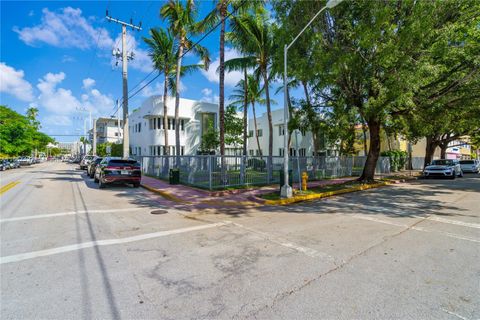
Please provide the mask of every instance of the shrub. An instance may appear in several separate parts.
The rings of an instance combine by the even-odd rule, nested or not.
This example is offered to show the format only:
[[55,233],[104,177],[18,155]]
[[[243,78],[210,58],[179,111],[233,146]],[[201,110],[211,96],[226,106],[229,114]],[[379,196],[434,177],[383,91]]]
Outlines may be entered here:
[[255,158],[250,158],[249,160],[248,158],[247,165],[250,169],[251,168],[253,167],[254,170],[258,170],[262,171],[264,170],[266,166],[266,162],[264,160]]
[[381,156],[386,157],[388,157],[390,161],[390,168],[392,172],[398,171],[404,168],[405,165],[407,161],[407,156],[408,156],[407,152],[398,150],[391,150],[389,151],[385,151],[381,153]]

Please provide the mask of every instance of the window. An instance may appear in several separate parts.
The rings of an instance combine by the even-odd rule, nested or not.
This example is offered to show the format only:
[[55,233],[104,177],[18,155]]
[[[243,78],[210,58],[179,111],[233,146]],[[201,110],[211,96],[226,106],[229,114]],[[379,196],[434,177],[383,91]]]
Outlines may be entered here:
[[279,148],[279,156],[284,156],[284,148]]
[[159,129],[163,129],[163,117],[159,117],[158,119],[157,117],[157,124],[158,122],[157,127]]
[[257,131],[257,135],[258,137],[262,137],[263,134],[263,130],[262,129],[258,129]]
[[260,150],[258,148],[256,151],[256,156],[261,156]]
[[157,128],[157,122],[155,117],[153,120],[153,129],[156,130]]
[[285,135],[284,125],[281,125],[277,128],[279,128],[279,136],[281,136]]
[[139,128],[138,126],[138,132],[141,132],[141,123],[138,124]]
[[152,119],[149,119],[149,128],[151,131],[153,127],[152,126]]
[[306,155],[306,149],[304,148],[300,148],[299,151],[299,156],[301,157],[305,157]]
[[296,156],[296,150],[292,148],[290,148],[289,153],[289,155],[293,157]]
[[169,118],[168,119],[168,130],[171,130],[171,123],[172,121],[171,120],[173,119]]
[[115,132],[115,136],[118,137],[119,136],[118,132]]
[[184,119],[181,119],[180,122],[180,130],[183,131],[184,131]]
[[180,155],[184,155],[184,146],[181,146],[180,153]]
[[306,131],[303,129],[300,130],[302,136],[305,136],[306,135]]
[[[253,137],[253,130],[249,130],[248,138],[249,137]],[[253,151],[253,150],[252,149],[252,151]]]
[[156,146],[157,151],[157,155],[162,155],[161,150],[162,152],[161,147],[162,146]]
[[[249,154],[250,156],[254,156],[254,150],[249,150]],[[252,133],[254,132],[252,131],[251,131]]]
[[172,130],[175,130],[175,124],[176,126],[175,120],[176,119],[172,119]]

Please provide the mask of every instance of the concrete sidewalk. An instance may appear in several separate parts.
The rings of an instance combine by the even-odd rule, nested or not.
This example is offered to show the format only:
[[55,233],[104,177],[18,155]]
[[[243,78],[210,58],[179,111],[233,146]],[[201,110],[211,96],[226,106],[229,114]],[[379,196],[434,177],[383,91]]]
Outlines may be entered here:
[[[213,192],[183,185],[171,185],[165,181],[147,176],[143,176],[141,183],[142,187],[158,194],[159,194],[171,203],[171,205],[179,209],[184,209],[193,208],[197,209],[214,208],[245,208],[263,205],[256,197],[264,194],[273,192],[279,189],[279,185],[274,185],[259,187],[248,189],[240,189],[222,192],[213,191]],[[308,182],[308,188],[319,187],[317,186],[339,184],[356,179],[354,177],[348,177],[344,178],[316,181]],[[294,184],[294,187],[298,187],[298,184]]]

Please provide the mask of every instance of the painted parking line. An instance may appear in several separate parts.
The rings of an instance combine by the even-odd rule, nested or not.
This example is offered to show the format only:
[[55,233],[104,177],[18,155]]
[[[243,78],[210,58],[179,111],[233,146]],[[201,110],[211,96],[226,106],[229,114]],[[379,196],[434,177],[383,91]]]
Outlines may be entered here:
[[[410,227],[409,225],[395,222],[387,221],[374,217],[358,214],[336,214],[339,215],[345,215],[357,219],[365,220],[394,226],[412,230],[428,233],[434,233],[459,240],[463,240],[471,242],[480,243],[480,239],[478,239],[466,236],[453,233],[436,230],[427,229],[423,227],[417,226]],[[426,217],[422,219],[427,220]]]
[[6,192],[14,187],[19,184],[20,184],[20,181],[15,181],[11,182],[7,184],[0,188],[0,195]]
[[228,224],[228,222],[218,222],[220,223],[215,223],[197,226],[150,233],[134,236],[122,238],[101,240],[85,242],[72,245],[65,246],[43,250],[1,257],[0,258],[0,264],[12,263],[31,259],[53,255],[95,247],[101,246],[105,246],[128,243],[133,242],[151,239],[200,230],[223,226]]
[[94,210],[88,210],[76,211],[64,212],[48,214],[44,214],[28,216],[18,217],[14,218],[0,219],[0,223],[8,222],[21,221],[35,219],[51,218],[63,216],[82,214],[89,213],[89,214],[100,213],[106,213],[125,212],[143,210],[146,208],[128,208],[126,209],[116,209]]
[[[433,215],[426,216],[422,216],[414,214],[406,213],[386,208],[369,206],[355,204],[341,203],[341,205],[349,206],[362,209],[364,210],[378,212],[387,214],[392,214],[398,216],[410,217],[415,218],[424,219],[437,222],[448,224],[457,225],[465,227],[480,229],[480,224],[476,223],[472,223],[440,217]],[[419,207],[418,210],[422,210]],[[411,209],[416,209],[415,207]]]
[[319,257],[332,262],[337,261],[333,257],[322,252],[317,251],[317,250],[299,245],[287,240],[280,237],[276,236],[254,229],[245,226],[238,223],[233,222],[226,220],[225,223],[229,223],[232,225],[250,232],[266,240],[276,244],[293,250],[301,253],[312,258]]

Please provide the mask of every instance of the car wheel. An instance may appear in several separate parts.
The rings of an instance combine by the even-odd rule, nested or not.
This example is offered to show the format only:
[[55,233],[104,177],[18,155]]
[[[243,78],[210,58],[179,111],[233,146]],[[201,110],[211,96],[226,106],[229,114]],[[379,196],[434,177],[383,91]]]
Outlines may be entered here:
[[99,189],[101,189],[105,188],[105,184],[101,182],[103,181],[100,179],[99,178],[98,185]]
[[451,174],[453,175],[449,178],[453,180],[456,178],[456,174],[454,173],[455,174]]
[[139,188],[140,187],[140,183],[133,183],[133,187],[135,188]]
[[463,176],[463,172],[461,169],[459,176],[459,177],[463,177],[464,175]]
[[97,183],[99,182],[99,179],[96,178],[98,177],[94,176],[94,182]]

